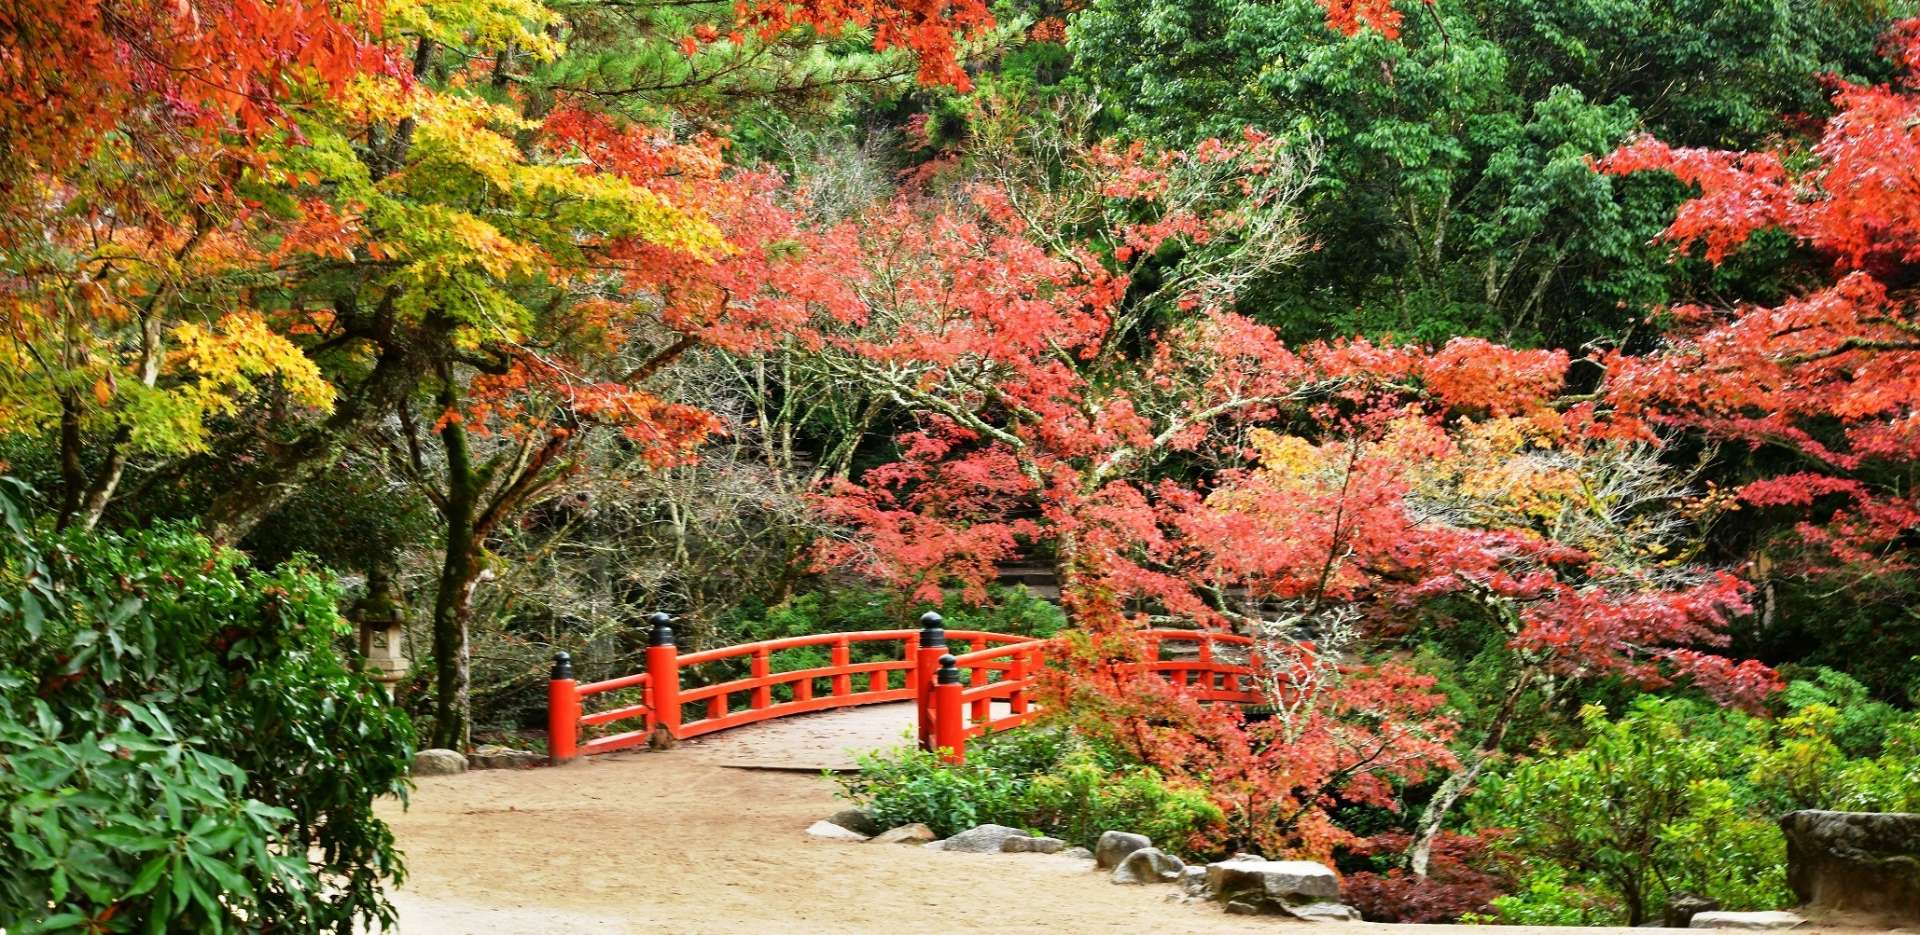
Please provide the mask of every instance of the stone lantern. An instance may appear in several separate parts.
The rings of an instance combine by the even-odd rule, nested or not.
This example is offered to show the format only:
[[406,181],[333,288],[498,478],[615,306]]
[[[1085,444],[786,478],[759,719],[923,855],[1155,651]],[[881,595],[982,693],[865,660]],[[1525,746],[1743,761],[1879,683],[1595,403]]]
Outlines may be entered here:
[[411,663],[405,651],[404,618],[402,606],[394,591],[391,568],[381,565],[369,570],[366,595],[354,606],[354,614],[359,630],[359,649],[370,678],[379,683],[389,698],[393,697],[395,684],[406,678]]

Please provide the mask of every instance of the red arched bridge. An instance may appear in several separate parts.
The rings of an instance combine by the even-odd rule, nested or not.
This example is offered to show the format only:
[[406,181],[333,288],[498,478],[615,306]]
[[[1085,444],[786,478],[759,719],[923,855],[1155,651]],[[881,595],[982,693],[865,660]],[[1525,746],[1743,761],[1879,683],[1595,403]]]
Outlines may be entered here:
[[[659,738],[685,739],[784,716],[876,703],[914,701],[920,747],[940,751],[947,762],[963,763],[967,739],[1029,723],[1041,710],[1031,691],[1056,644],[1032,637],[963,630],[946,631],[937,612],[921,617],[922,628],[829,633],[762,641],[679,655],[669,616],[653,614],[645,671],[581,685],[573,677],[569,654],[557,653],[549,691],[549,749],[553,763],[630,747]],[[1148,652],[1138,666],[1181,686],[1202,701],[1259,702],[1250,664],[1251,639],[1219,631],[1144,630]],[[774,672],[776,653],[793,650],[815,663],[824,647],[828,663]],[[744,660],[748,674],[719,682],[703,678],[714,670],[737,670]]]

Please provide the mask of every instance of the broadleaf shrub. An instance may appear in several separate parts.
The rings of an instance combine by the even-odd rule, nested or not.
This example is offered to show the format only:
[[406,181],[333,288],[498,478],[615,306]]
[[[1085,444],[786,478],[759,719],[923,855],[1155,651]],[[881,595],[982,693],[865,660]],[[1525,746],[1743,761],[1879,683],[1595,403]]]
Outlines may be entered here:
[[[1554,867],[1555,877],[1523,880],[1520,892],[1495,903],[1503,919],[1554,924],[1572,915],[1582,922],[1623,922],[1635,926],[1654,914],[1667,896],[1684,890],[1711,898],[1732,909],[1771,909],[1792,901],[1785,884],[1784,840],[1769,814],[1759,814],[1724,777],[1738,773],[1756,736],[1757,719],[1684,700],[1644,696],[1619,717],[1610,721],[1604,709],[1591,705],[1581,715],[1589,737],[1581,749],[1527,760],[1487,780],[1470,805],[1479,826],[1512,829],[1499,847],[1539,869]],[[1595,919],[1589,902],[1593,897],[1619,915]],[[1557,908],[1529,904],[1560,899],[1571,894],[1574,904]]]
[[1089,847],[1105,830],[1124,830],[1148,835],[1164,848],[1189,853],[1224,820],[1222,814],[1201,789],[1170,783],[1150,768],[1122,764],[1078,736],[1060,729],[1044,728],[990,736],[969,746],[965,765],[948,767],[930,752],[906,748],[871,753],[860,758],[861,772],[841,777],[842,794],[891,827],[920,821],[942,837],[985,823],[1011,825]]
[[12,485],[0,494],[8,526],[0,536],[0,772],[0,924],[7,931],[352,931],[394,922],[382,889],[403,876],[392,833],[372,810],[377,797],[403,794],[414,740],[411,725],[333,647],[342,629],[331,584],[305,565],[290,562],[270,572],[248,568],[244,557],[177,526],[121,534],[55,533],[35,526],[21,504],[26,491]]

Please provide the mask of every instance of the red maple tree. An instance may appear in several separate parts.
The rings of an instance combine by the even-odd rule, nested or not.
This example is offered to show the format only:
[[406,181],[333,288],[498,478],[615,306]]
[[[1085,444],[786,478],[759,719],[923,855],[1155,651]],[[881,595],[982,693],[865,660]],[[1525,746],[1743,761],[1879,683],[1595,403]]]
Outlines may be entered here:
[[[1266,328],[1231,310],[1236,275],[1216,274],[1254,212],[1213,210],[1205,188],[1268,191],[1274,218],[1289,214],[1283,153],[1259,136],[1172,154],[1116,145],[1089,150],[1072,170],[1116,212],[1061,225],[1046,211],[1080,202],[1056,189],[1020,189],[1015,172],[970,193],[968,206],[901,204],[843,241],[858,250],[854,304],[822,338],[821,365],[887,395],[919,423],[899,440],[900,459],[832,492],[822,509],[850,530],[824,556],[931,598],[954,585],[978,597],[1000,565],[1024,553],[1052,560],[1077,637],[1057,700],[1170,776],[1209,777],[1238,843],[1319,856],[1347,842],[1326,816],[1337,801],[1383,802],[1389,785],[1462,766],[1417,843],[1422,847],[1500,739],[1522,695],[1541,678],[1616,675],[1654,686],[1685,677],[1733,701],[1752,702],[1776,684],[1770,670],[1718,656],[1729,616],[1745,611],[1742,582],[1683,563],[1647,561],[1651,549],[1672,547],[1680,525],[1612,508],[1576,489],[1582,471],[1616,467],[1623,477],[1664,477],[1650,457],[1596,422],[1594,405],[1561,399],[1568,356],[1462,339],[1437,349],[1339,341],[1287,348]],[[1470,607],[1507,631],[1515,682],[1471,762],[1458,765],[1443,743],[1452,734],[1416,676],[1388,668],[1316,667],[1315,689],[1303,696],[1294,675],[1308,659],[1333,659],[1353,642],[1450,622],[1442,605]],[[1266,694],[1281,708],[1311,697],[1296,731],[1283,732],[1194,704],[1112,663],[1139,660],[1147,625],[1232,627],[1259,638]],[[1134,284],[1147,261],[1158,283],[1184,283],[1159,296],[1184,314],[1158,318]],[[1673,486],[1617,502],[1678,502],[1685,497]],[[1214,272],[1184,281],[1189,265]]]
[[1920,501],[1902,480],[1920,452],[1920,424],[1912,417],[1920,400],[1920,323],[1914,289],[1920,278],[1920,19],[1898,23],[1885,38],[1885,53],[1906,70],[1895,85],[1859,85],[1834,79],[1833,114],[1805,152],[1677,149],[1653,139],[1638,140],[1602,161],[1607,172],[1668,171],[1698,189],[1664,233],[1681,250],[1697,248],[1717,264],[1761,230],[1784,230],[1830,264],[1833,281],[1774,305],[1672,308],[1668,347],[1652,355],[1609,354],[1604,392],[1624,420],[1701,431],[1714,438],[1792,453],[1800,466],[1749,481],[1736,492],[1747,505],[1795,513],[1793,562],[1804,572],[1848,568],[1865,580],[1876,573],[1914,569],[1914,554],[1902,541],[1920,520]]

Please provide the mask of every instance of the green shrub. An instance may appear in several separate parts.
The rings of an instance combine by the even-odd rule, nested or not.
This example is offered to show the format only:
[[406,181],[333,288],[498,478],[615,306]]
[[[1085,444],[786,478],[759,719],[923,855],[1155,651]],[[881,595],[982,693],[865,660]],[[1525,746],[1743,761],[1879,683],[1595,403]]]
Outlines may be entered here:
[[1463,917],[1462,922],[1496,921],[1511,925],[1556,926],[1578,926],[1601,925],[1617,921],[1619,915],[1617,904],[1569,881],[1567,870],[1555,864],[1547,863],[1534,866],[1513,893],[1491,900],[1495,913],[1491,918]]
[[921,822],[943,837],[983,823],[1003,824],[1061,838],[1088,847],[1106,830],[1125,830],[1145,834],[1170,850],[1189,852],[1194,837],[1224,820],[1202,790],[1170,786],[1152,769],[1118,764],[1066,731],[1041,728],[994,735],[969,746],[966,764],[946,767],[933,754],[911,748],[871,753],[860,759],[861,773],[840,777],[844,796],[870,811],[882,823],[891,826]]
[[1191,854],[1195,849],[1194,836],[1225,821],[1223,813],[1200,789],[1170,787],[1157,772],[1144,766],[1117,771],[1086,752],[1077,752],[1052,770],[1032,778],[1021,801],[1021,812],[1028,823],[1078,845],[1089,846],[1106,830],[1124,830],[1146,835],[1167,850]]
[[984,823],[1008,824],[1025,827],[1014,807],[1026,779],[973,761],[961,767],[947,767],[931,752],[905,747],[865,754],[858,759],[859,773],[839,776],[843,795],[867,810],[880,823],[889,827],[922,822],[942,838]]
[[12,490],[0,491],[0,716],[0,824],[0,926],[9,931],[347,931],[393,920],[380,887],[402,876],[391,833],[371,810],[377,796],[403,794],[413,737],[410,725],[333,648],[342,631],[330,586],[314,571],[295,563],[265,574],[187,530],[167,527],[123,535],[54,534],[34,529]]
[[1581,713],[1589,738],[1581,749],[1526,761],[1486,781],[1469,806],[1477,825],[1510,829],[1499,846],[1537,871],[1542,865],[1555,865],[1565,877],[1537,877],[1511,906],[1526,919],[1553,917],[1552,893],[1578,894],[1580,901],[1564,908],[1586,920],[1593,918],[1588,894],[1599,895],[1619,916],[1637,926],[1672,892],[1689,891],[1714,899],[1730,909],[1774,908],[1791,900],[1784,881],[1784,840],[1772,820],[1747,791],[1726,778],[1740,775],[1753,735],[1753,719],[1686,701],[1643,696],[1617,720],[1609,721],[1603,708],[1589,707]]

